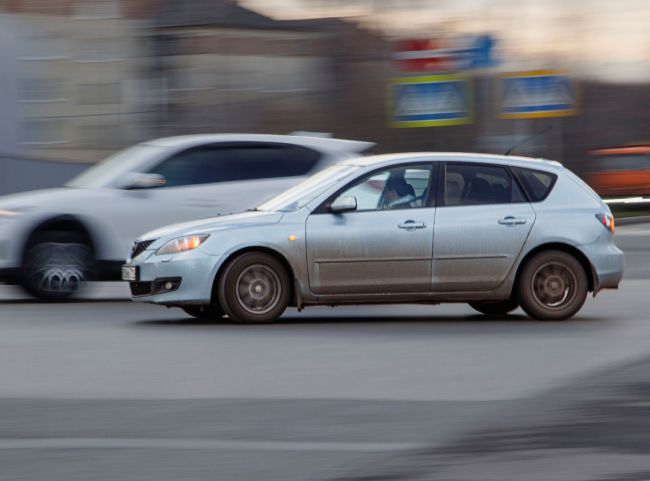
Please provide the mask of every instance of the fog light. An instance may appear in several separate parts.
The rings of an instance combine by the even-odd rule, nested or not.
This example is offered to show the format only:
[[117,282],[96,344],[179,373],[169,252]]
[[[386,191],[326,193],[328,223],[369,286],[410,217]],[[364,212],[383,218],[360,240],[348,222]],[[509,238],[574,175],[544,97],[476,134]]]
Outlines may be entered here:
[[153,286],[152,293],[157,294],[171,292],[176,290],[180,287],[181,281],[181,277],[177,278],[169,278],[157,279],[153,282]]

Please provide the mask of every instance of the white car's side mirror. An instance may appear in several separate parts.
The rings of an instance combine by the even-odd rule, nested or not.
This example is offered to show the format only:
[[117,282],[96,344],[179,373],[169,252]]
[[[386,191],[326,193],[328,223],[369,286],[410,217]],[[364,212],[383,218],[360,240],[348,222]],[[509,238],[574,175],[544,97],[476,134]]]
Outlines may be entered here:
[[342,213],[357,210],[357,202],[356,197],[352,196],[340,196],[331,203],[330,210],[333,213]]
[[160,187],[164,186],[166,183],[166,179],[161,174],[151,173],[142,173],[132,172],[128,174],[124,183],[125,189],[133,190],[136,189],[146,189]]

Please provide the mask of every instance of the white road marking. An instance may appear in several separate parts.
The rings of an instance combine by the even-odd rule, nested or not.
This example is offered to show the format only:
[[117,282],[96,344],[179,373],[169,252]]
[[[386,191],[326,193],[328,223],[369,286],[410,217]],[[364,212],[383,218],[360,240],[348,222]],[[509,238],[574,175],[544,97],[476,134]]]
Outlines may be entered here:
[[138,438],[38,438],[36,439],[0,439],[0,450],[29,449],[153,449],[194,450],[198,449],[209,450],[285,451],[342,452],[386,452],[419,449],[424,448],[425,444],[415,443],[347,442],[315,442],[259,441],[192,439],[160,439]]

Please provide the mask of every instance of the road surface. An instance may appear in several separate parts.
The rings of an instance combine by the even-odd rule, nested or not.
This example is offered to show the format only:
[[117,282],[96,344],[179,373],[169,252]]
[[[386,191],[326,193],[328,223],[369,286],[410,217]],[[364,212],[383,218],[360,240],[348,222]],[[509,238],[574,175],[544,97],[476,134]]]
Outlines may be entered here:
[[[485,318],[464,305],[313,308],[300,313],[289,311],[280,323],[263,327],[196,322],[177,309],[133,304],[125,299],[125,285],[103,285],[88,294],[87,301],[67,304],[43,304],[29,301],[7,286],[0,290],[0,480],[140,480],[283,481],[345,479],[419,479],[464,480],[547,479],[650,479],[650,452],[640,448],[648,413],[645,360],[650,357],[650,224],[619,227],[618,242],[626,252],[627,274],[620,290],[600,293],[570,322],[530,322],[521,311],[504,318]],[[617,424],[619,410],[605,409],[612,397],[635,412]],[[606,413],[585,418],[606,421],[582,433],[585,413]],[[602,438],[631,439],[629,445],[588,443]],[[632,388],[622,391],[617,383],[625,380]],[[570,469],[552,477],[559,467]]]

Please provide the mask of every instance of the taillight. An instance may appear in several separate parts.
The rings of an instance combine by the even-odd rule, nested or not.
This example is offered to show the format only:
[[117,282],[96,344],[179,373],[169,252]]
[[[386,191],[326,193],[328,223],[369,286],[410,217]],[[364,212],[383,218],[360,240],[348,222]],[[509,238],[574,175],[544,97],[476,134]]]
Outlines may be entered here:
[[606,228],[611,232],[614,233],[615,231],[615,221],[613,216],[609,214],[599,213],[595,215],[599,222]]

